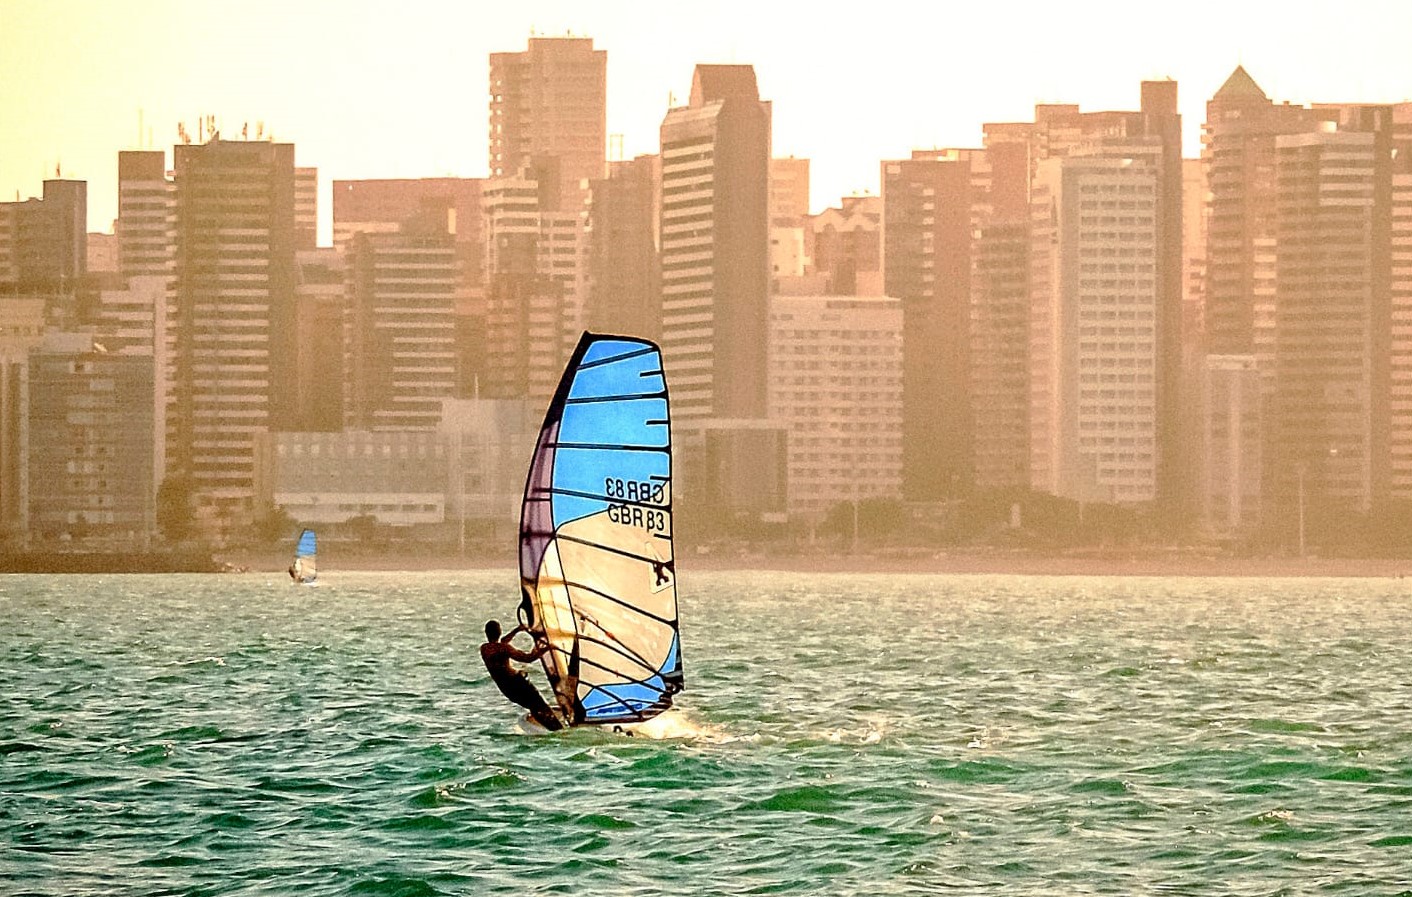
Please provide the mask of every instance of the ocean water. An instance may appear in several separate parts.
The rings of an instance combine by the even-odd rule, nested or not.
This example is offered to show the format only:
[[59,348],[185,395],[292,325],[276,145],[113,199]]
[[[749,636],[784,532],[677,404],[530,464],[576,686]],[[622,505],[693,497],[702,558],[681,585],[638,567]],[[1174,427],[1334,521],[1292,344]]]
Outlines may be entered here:
[[814,894],[1197,895],[1412,894],[1412,580],[1140,579],[683,572],[680,586],[687,685],[670,739],[631,738],[593,731],[528,736],[482,671],[476,650],[486,617],[511,618],[517,579],[511,571],[391,574],[329,572],[319,588],[292,588],[284,575],[0,577],[0,893],[59,895]]

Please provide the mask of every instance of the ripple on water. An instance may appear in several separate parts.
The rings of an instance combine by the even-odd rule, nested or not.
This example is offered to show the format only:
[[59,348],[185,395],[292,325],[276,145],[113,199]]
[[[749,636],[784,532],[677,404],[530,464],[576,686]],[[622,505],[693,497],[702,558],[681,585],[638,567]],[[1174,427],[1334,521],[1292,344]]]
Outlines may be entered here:
[[73,894],[528,895],[909,894],[1375,894],[1407,892],[1412,790],[1404,646],[1412,641],[1412,604],[1395,582],[711,574],[693,571],[681,590],[689,689],[682,697],[688,724],[668,740],[629,739],[598,731],[526,737],[474,657],[482,620],[504,613],[514,571],[331,575],[325,588],[293,596],[268,576],[5,578],[6,634],[0,643],[0,809],[0,870],[11,893],[48,893],[57,879]]

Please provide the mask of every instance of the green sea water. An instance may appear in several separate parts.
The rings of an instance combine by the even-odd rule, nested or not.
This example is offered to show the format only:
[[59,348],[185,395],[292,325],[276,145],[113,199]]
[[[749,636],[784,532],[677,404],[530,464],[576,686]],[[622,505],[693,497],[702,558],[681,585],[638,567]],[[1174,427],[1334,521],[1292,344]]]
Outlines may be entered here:
[[589,731],[529,736],[483,673],[476,650],[486,617],[512,618],[517,579],[510,571],[390,574],[328,572],[319,588],[293,588],[283,575],[0,577],[0,894],[15,895],[821,894],[1190,895],[1412,894],[1412,583],[1400,580],[1159,579],[683,573],[680,582],[687,689],[679,698],[678,737],[658,740]]

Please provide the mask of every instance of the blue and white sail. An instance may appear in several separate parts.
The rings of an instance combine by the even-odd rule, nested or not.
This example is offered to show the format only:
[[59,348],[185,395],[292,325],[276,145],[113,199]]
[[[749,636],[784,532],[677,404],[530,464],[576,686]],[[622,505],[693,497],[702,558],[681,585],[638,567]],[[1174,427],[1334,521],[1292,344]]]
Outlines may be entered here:
[[293,563],[288,571],[296,583],[312,583],[316,581],[317,575],[317,541],[315,531],[311,529],[304,529],[300,535],[297,543]]
[[683,684],[672,532],[671,478],[672,466],[668,395],[659,347],[643,339],[585,333],[575,350],[548,409],[531,462],[522,509],[519,552],[523,598],[521,613],[533,631],[544,634],[552,648],[541,657],[563,717],[571,724],[620,724],[644,721],[667,709]]

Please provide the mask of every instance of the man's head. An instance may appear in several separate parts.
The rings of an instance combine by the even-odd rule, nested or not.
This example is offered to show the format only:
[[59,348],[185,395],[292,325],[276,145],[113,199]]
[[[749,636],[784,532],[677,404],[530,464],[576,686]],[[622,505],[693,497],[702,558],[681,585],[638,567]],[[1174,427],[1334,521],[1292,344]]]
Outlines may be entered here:
[[485,633],[489,641],[498,641],[501,636],[501,624],[496,620],[489,620],[485,625]]

